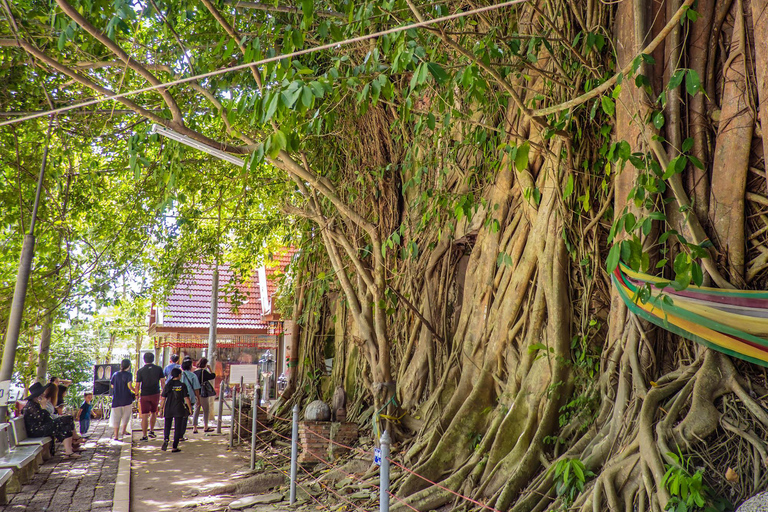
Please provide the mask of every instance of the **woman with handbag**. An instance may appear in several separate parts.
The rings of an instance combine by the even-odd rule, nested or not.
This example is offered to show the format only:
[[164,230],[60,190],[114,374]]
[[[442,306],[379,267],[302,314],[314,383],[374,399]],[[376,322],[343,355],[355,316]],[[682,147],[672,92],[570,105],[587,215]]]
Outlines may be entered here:
[[119,432],[122,427],[122,435],[127,435],[127,426],[132,414],[132,405],[135,398],[135,390],[133,386],[132,375],[130,371],[131,363],[130,359],[123,359],[120,366],[120,371],[113,374],[110,381],[112,392],[112,411],[110,417],[110,425],[114,430],[113,440],[120,441]]
[[193,421],[193,433],[198,433],[198,418],[202,407],[203,414],[203,420],[204,432],[211,432],[215,429],[207,427],[212,414],[213,406],[213,401],[216,394],[213,384],[217,375],[208,368],[208,359],[204,357],[198,361],[198,368],[194,373],[198,380],[201,386],[200,393],[200,399],[195,405]]

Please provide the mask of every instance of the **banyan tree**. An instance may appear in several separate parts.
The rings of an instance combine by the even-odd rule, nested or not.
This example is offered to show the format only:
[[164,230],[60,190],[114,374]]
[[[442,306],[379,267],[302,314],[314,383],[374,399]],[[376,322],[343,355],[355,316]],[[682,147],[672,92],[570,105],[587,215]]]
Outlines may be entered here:
[[[32,64],[64,101],[155,85],[156,89],[111,101],[136,114],[130,148],[139,175],[155,140],[149,133],[149,121],[246,159],[242,174],[263,173],[301,234],[292,285],[279,304],[298,322],[298,366],[279,407],[331,394],[341,384],[350,396],[349,418],[395,434],[395,459],[441,487],[408,473],[396,473],[392,490],[410,505],[426,512],[454,502],[449,488],[501,510],[685,510],[722,509],[764,489],[768,478],[768,386],[763,365],[762,299],[768,273],[768,191],[762,105],[768,94],[768,2],[761,0],[531,0],[498,4],[459,0],[314,1],[251,3],[208,1],[3,1],[3,72]],[[187,173],[180,147],[168,144],[161,168],[165,174]],[[161,83],[250,62],[240,69],[163,88]],[[323,49],[274,60],[269,58],[323,45]],[[448,19],[405,30],[391,29],[438,18]],[[322,375],[328,357],[335,359],[330,375]]]

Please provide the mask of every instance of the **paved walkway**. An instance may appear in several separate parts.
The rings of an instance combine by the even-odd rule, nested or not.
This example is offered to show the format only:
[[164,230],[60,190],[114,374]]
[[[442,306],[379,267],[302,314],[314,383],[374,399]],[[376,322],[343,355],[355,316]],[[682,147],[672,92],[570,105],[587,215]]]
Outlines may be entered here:
[[139,441],[141,434],[139,421],[134,419],[134,425],[131,473],[131,512],[161,512],[193,509],[197,512],[205,512],[226,509],[226,503],[232,500],[233,496],[205,496],[205,490],[228,481],[238,473],[247,471],[249,462],[241,453],[227,450],[227,435],[203,434],[202,429],[194,435],[190,426],[187,431],[188,441],[181,442],[179,454],[161,450],[163,420],[158,420],[157,439],[144,442]]
[[120,443],[111,443],[107,421],[93,421],[91,425],[90,436],[80,459],[70,460],[62,460],[63,447],[58,447],[56,456],[45,462],[29,484],[24,485],[20,494],[9,494],[9,505],[0,507],[0,512],[58,512],[62,511],[75,512],[111,512],[113,503],[114,485],[117,474],[120,451]]

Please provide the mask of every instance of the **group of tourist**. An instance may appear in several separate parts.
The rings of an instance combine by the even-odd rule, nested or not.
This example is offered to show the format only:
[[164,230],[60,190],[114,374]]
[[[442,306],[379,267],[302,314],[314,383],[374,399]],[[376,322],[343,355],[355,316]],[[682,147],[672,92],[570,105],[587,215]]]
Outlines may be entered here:
[[81,445],[89,427],[91,414],[90,403],[92,393],[86,393],[84,397],[84,404],[77,410],[77,418],[80,422],[80,434],[75,427],[75,418],[70,414],[65,414],[64,397],[68,389],[57,377],[52,377],[47,385],[37,382],[30,387],[26,402],[22,410],[27,434],[32,437],[51,437],[63,444],[65,451],[64,458],[76,458],[80,456],[78,452],[82,451]]
[[[184,440],[190,416],[192,416],[193,433],[198,433],[198,419],[202,410],[204,432],[214,431],[208,426],[211,418],[215,393],[213,383],[217,375],[209,369],[207,359],[201,357],[194,372],[192,359],[187,357],[179,364],[179,354],[172,355],[170,364],[163,368],[154,364],[154,353],[144,353],[144,367],[136,371],[136,379],[134,384],[130,359],[124,359],[120,365],[120,370],[111,376],[112,403],[110,421],[114,441],[121,441],[121,435],[127,435],[127,427],[131,417],[133,404],[138,395],[142,429],[141,442],[156,437],[155,428],[158,415],[164,417],[164,439],[161,450],[166,450],[171,441],[170,433],[173,427],[174,433],[171,452],[180,452],[179,443]],[[64,458],[77,458],[90,426],[93,395],[90,391],[84,394],[82,403],[74,415],[65,413],[64,397],[68,389],[57,377],[52,377],[47,385],[38,382],[31,386],[22,413],[28,435],[32,437],[51,437],[64,446]],[[75,426],[75,421],[79,421],[80,433]]]
[[122,361],[120,370],[111,377],[112,397],[112,413],[110,419],[110,424],[114,430],[114,439],[120,441],[119,435],[121,430],[123,435],[127,435],[127,427],[135,397],[139,396],[139,410],[142,422],[142,436],[140,441],[146,441],[157,436],[154,431],[158,415],[164,417],[164,438],[161,450],[167,450],[170,440],[170,432],[173,427],[174,435],[171,452],[180,452],[179,443],[184,440],[189,418],[193,416],[193,433],[198,433],[198,419],[202,410],[204,432],[213,431],[208,426],[211,416],[213,400],[216,394],[212,383],[217,375],[208,368],[208,359],[202,358],[198,361],[196,370],[192,372],[193,360],[188,356],[179,364],[179,354],[173,354],[169,365],[164,368],[154,365],[154,353],[145,353],[143,367],[137,371],[135,385],[130,371],[131,361],[127,359]]

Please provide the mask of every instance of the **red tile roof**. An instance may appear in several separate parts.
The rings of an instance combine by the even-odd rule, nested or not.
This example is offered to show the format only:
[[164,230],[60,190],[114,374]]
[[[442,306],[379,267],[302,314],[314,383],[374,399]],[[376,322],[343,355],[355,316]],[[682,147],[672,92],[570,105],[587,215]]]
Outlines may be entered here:
[[[189,332],[209,329],[213,266],[204,264],[196,264],[191,270],[173,290],[165,306],[161,307],[163,317],[162,322],[157,323],[157,311],[154,305],[150,318],[150,332]],[[260,272],[254,271],[250,279],[235,285],[238,292],[238,300],[242,302],[236,309],[232,303],[234,293],[227,288],[234,275],[228,264],[220,264],[219,269],[219,296],[217,326],[217,331],[243,333],[267,332],[267,323],[263,318]],[[295,249],[288,249],[273,257],[276,261],[265,265],[267,298],[271,297],[277,286],[277,278],[284,273],[286,267],[295,253]]]

